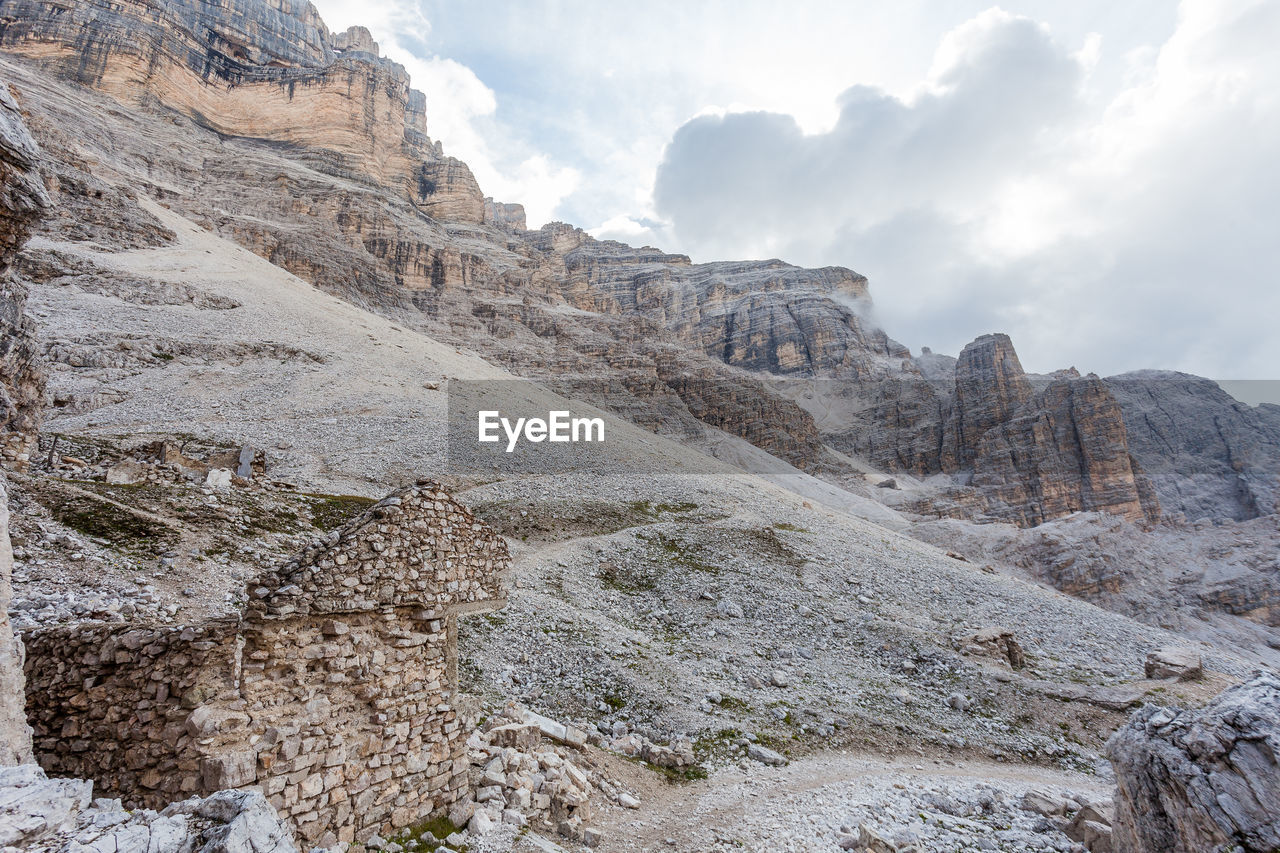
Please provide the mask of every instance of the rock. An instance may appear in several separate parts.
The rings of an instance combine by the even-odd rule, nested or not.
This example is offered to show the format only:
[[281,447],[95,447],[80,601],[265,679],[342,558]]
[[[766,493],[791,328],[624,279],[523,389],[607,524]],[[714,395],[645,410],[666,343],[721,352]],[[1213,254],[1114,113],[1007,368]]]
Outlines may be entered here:
[[256,454],[255,450],[252,446],[246,445],[241,448],[239,455],[237,467],[235,472],[238,477],[245,479],[251,479],[253,472],[253,464]]
[[457,827],[466,827],[476,812],[475,802],[469,799],[466,799],[455,803],[451,806],[448,813],[448,817],[451,823]]
[[525,210],[522,204],[512,204],[496,202],[490,197],[485,197],[484,202],[484,224],[508,231],[525,231],[527,227]]
[[898,853],[898,846],[893,842],[885,838],[875,829],[865,824],[861,824],[858,828],[858,842],[867,853]]
[[1023,668],[1026,664],[1025,653],[1011,630],[1000,627],[989,627],[980,630],[964,639],[960,642],[961,650],[971,654],[979,654],[1002,660],[1015,670]]
[[109,467],[106,472],[106,483],[111,484],[134,484],[145,480],[148,474],[149,466],[133,460],[124,460]]
[[717,602],[716,607],[716,612],[727,618],[732,618],[739,619],[744,618],[744,611],[740,604],[730,599],[725,598]]
[[625,808],[632,809],[640,809],[641,801],[635,797],[626,793],[622,793],[617,797],[618,804]]
[[467,825],[468,831],[473,834],[479,836],[485,835],[493,829],[494,823],[492,819],[486,811],[480,810],[475,812]]
[[1146,677],[1150,679],[1175,679],[1180,681],[1197,680],[1203,676],[1203,669],[1200,655],[1192,650],[1178,647],[1164,647],[1148,653],[1144,668]]
[[1046,816],[1059,816],[1065,814],[1068,806],[1063,798],[1047,793],[1039,791],[1029,791],[1022,797],[1021,804],[1023,810]]
[[14,14],[0,39],[6,51],[29,57],[57,75],[135,103],[152,98],[168,109],[218,133],[328,151],[415,203],[430,216],[479,224],[484,218],[484,200],[467,165],[447,156],[426,137],[426,96],[410,88],[405,68],[378,55],[377,46],[359,26],[338,34],[330,34],[313,5],[293,2],[278,8],[266,3],[237,0],[229,5],[130,0],[113,6],[91,6],[70,17],[55,3],[35,3]]
[[189,851],[198,849],[203,853],[297,853],[292,834],[259,791],[221,791],[204,798],[193,798],[170,805],[161,813],[148,809],[124,810],[119,800],[99,798],[90,805],[92,782],[69,779],[48,780],[37,765],[0,769],[0,845],[49,850]]
[[789,678],[785,672],[780,670],[774,670],[770,675],[770,684],[775,687],[784,688],[789,685]]
[[511,723],[496,727],[488,732],[489,739],[495,746],[508,747],[527,752],[535,749],[540,745],[542,733],[538,725],[531,723]]
[[755,743],[749,743],[747,749],[747,756],[752,760],[771,766],[782,766],[788,764],[788,759],[780,753]]
[[205,485],[219,489],[230,489],[232,482],[232,472],[227,469],[222,469],[217,468],[210,469],[205,478]]
[[1280,418],[1269,417],[1266,407],[1253,407],[1238,402],[1212,380],[1170,371],[1139,371],[1106,378],[1107,386],[1120,403],[1128,435],[1130,450],[1151,480],[1164,510],[1182,515],[1189,520],[1248,520],[1280,510]]
[[532,712],[526,711],[524,715],[526,721],[538,727],[542,735],[575,748],[580,749],[586,745],[586,733],[574,727],[563,724]]
[[1183,711],[1149,706],[1135,713],[1107,744],[1107,755],[1115,770],[1117,788],[1112,842],[1117,853],[1190,853],[1233,849],[1247,853],[1271,853],[1280,847],[1280,678],[1271,673],[1259,673],[1244,683],[1224,691],[1203,708]]

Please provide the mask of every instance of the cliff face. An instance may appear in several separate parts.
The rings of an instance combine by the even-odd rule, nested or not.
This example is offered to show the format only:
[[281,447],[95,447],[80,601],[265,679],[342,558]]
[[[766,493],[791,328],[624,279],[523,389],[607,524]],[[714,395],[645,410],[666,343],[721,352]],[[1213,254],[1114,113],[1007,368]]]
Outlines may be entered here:
[[829,462],[824,443],[888,469],[972,479],[944,499],[947,510],[1028,525],[1082,509],[1098,509],[1136,520],[1155,518],[1157,502],[1129,454],[1124,424],[1105,386],[1077,376],[1045,389],[1026,376],[1007,335],[984,335],[953,361],[931,354],[918,359],[869,321],[867,279],[844,268],[802,269],[775,260],[693,264],[684,256],[597,239],[560,222],[529,232],[522,208],[485,199],[465,163],[445,155],[427,137],[425,97],[411,89],[403,69],[382,58],[367,30],[330,33],[308,3],[231,0],[224,4],[164,0],[84,1],[67,8],[38,0],[0,0],[0,47],[60,77],[96,88],[144,111],[160,104],[162,117],[185,116],[193,123],[179,151],[137,140],[117,176],[102,175],[98,164],[119,159],[108,140],[67,139],[56,120],[40,130],[60,147],[57,183],[66,201],[109,200],[111,204],[81,204],[57,226],[61,235],[127,246],[120,223],[141,240],[161,241],[125,194],[130,185],[328,291],[397,316],[434,336],[463,344],[531,378],[597,376],[595,399],[658,429],[693,435],[699,422],[727,430],[808,469]]
[[1275,416],[1273,407],[1254,408],[1235,400],[1211,380],[1174,372],[1144,371],[1107,378],[1106,385],[1121,404],[1132,451],[1150,476],[1165,510],[1184,515],[1188,520],[1213,519],[1245,520],[1280,511],[1280,417]]
[[1135,522],[1154,521],[1159,517],[1159,505],[1153,490],[1129,452],[1120,406],[1099,378],[1093,376],[1057,378],[981,436],[973,461],[974,475],[971,483],[982,491],[989,503],[989,515],[1027,527],[1077,511],[1104,511]]
[[1032,388],[1008,336],[1003,334],[989,334],[978,338],[963,349],[955,367],[952,417],[948,425],[948,438],[941,462],[943,469],[954,470],[970,467],[978,457],[988,432],[1009,422],[1033,396]]
[[[39,366],[34,323],[25,315],[26,285],[10,274],[16,255],[50,202],[36,167],[38,155],[36,145],[26,128],[7,83],[0,79],[0,432],[30,434],[38,428],[43,394],[43,374]],[[25,442],[6,441],[6,455],[11,463],[25,464]]]
[[126,103],[156,102],[227,137],[250,137],[325,153],[317,158],[323,168],[393,186],[421,204],[426,213],[480,223],[484,204],[469,169],[459,161],[443,158],[427,137],[425,96],[411,89],[404,67],[379,57],[377,45],[363,27],[331,35],[310,2],[291,0],[271,4],[252,0],[176,2],[172,0],[127,0],[121,4],[90,0],[69,5],[38,0],[0,1],[0,46],[66,79],[101,90]]
[[[27,286],[10,275],[14,259],[49,200],[37,171],[37,150],[5,81],[0,79],[0,406],[0,426],[6,432],[14,430],[30,433],[38,426],[43,390],[43,375],[38,366],[34,324],[23,314]],[[0,766],[31,760],[30,730],[26,723],[24,701],[23,646],[14,633],[8,617],[13,559],[9,534],[6,482],[0,471],[0,683],[5,687],[0,693]]]

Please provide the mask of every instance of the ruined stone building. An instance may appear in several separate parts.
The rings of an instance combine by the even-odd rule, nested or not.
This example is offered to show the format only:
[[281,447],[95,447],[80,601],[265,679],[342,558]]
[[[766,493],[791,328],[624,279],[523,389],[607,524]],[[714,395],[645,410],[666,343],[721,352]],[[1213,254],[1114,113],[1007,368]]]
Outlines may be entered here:
[[48,629],[27,635],[28,711],[37,759],[51,775],[92,778],[100,791],[139,806],[161,807],[178,798],[259,785],[279,812],[308,843],[329,844],[395,832],[452,803],[466,787],[465,731],[456,702],[457,616],[503,605],[502,575],[510,560],[504,541],[432,482],[422,481],[387,497],[349,524],[249,585],[249,603],[238,616],[189,627],[112,625]]

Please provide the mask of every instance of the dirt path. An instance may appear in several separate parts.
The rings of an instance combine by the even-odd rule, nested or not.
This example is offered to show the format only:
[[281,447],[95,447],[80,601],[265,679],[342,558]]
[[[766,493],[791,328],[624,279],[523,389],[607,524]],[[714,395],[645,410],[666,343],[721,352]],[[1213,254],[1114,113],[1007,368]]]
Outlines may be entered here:
[[[803,838],[809,826],[828,818],[840,821],[840,808],[876,802],[886,788],[915,789],[989,785],[1017,798],[1027,789],[1070,790],[1102,799],[1110,797],[1110,784],[1094,777],[1040,767],[975,761],[893,760],[870,756],[833,753],[799,759],[785,767],[735,766],[716,772],[707,780],[679,785],[667,783],[646,770],[631,770],[628,780],[637,786],[643,804],[637,812],[611,807],[599,814],[593,823],[605,832],[600,850],[633,853],[648,851],[702,851],[752,849],[809,851],[837,849],[814,832],[809,842]],[[624,768],[613,768],[621,776]]]

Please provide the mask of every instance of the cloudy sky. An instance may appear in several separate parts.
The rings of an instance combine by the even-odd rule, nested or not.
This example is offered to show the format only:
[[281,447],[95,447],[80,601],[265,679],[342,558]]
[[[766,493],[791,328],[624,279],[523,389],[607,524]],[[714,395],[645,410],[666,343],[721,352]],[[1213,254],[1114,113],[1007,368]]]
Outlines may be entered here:
[[686,253],[696,260],[777,257],[804,265],[846,265],[869,276],[880,322],[908,346],[953,353],[984,331],[1008,331],[1029,370],[1074,366],[1106,374],[1156,365],[1230,379],[1277,379],[1280,343],[1280,3],[1242,0],[1018,2],[840,2],[528,0],[518,3],[483,0],[318,0],[331,29],[363,23],[427,94],[429,133],[472,166],[486,194],[527,205],[531,226],[557,218],[609,237]]

